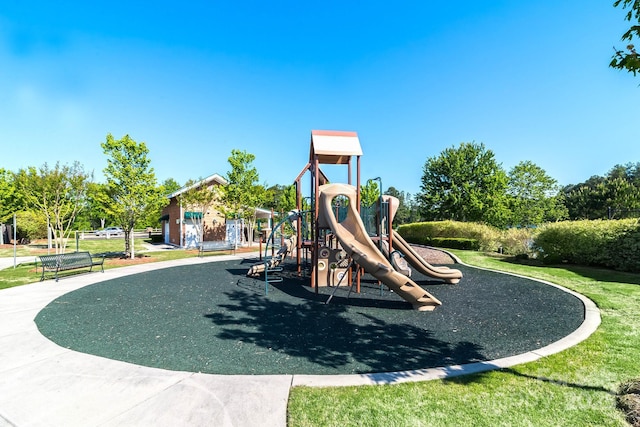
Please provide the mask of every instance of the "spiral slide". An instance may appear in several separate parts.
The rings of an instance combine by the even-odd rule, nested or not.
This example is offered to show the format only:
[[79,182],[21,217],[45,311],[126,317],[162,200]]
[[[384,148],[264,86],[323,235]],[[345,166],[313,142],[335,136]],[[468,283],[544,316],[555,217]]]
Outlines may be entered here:
[[[368,235],[356,208],[356,187],[345,184],[326,184],[319,187],[320,191],[318,199],[319,212],[318,221],[319,226],[330,228],[337,237],[346,253],[367,272],[386,285],[402,298],[411,303],[416,310],[423,311],[431,311],[441,304],[439,300],[423,289],[408,277],[396,271],[387,259],[378,249],[375,244]],[[332,205],[333,198],[341,195],[346,196],[349,200],[346,219],[341,222],[337,222]]]

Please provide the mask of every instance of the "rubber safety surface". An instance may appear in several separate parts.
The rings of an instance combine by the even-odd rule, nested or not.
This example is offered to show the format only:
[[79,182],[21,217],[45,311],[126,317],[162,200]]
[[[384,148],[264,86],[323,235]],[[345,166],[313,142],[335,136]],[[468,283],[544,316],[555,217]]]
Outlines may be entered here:
[[283,282],[270,285],[266,294],[264,281],[244,276],[252,262],[238,260],[168,268],[123,277],[88,286],[59,297],[42,310],[35,319],[42,334],[61,346],[78,351],[147,366],[175,370],[221,374],[347,374],[401,371],[491,360],[531,351],[556,341],[577,329],[584,319],[584,306],[577,298],[557,288],[528,279],[456,265],[465,275],[458,285],[450,285],[415,274],[413,279],[444,303],[433,312],[415,312],[410,305],[366,275],[360,293],[349,292],[349,287],[339,287],[329,305],[324,303],[334,288],[321,288],[319,294],[309,287],[309,280],[285,269]]

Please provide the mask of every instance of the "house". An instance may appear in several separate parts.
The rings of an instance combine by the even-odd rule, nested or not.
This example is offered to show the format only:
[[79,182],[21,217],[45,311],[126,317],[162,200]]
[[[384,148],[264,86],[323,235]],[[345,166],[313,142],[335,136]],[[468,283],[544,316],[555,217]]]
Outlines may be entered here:
[[190,186],[184,187],[169,195],[169,204],[163,209],[161,218],[163,238],[165,243],[185,248],[197,248],[200,242],[197,225],[201,223],[203,228],[203,241],[226,241],[226,231],[225,216],[216,204],[210,207],[206,212],[190,210],[188,206],[182,206],[180,195],[190,190],[205,185],[211,187],[228,184],[227,180],[218,174],[214,174]]

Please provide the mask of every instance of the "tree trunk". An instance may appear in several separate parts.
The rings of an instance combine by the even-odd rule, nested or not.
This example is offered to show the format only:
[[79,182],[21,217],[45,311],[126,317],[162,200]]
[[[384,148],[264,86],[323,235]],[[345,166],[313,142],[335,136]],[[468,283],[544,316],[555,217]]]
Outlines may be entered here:
[[132,250],[130,241],[131,231],[132,230],[126,229],[125,229],[124,233],[125,233],[124,237],[125,243],[125,258],[129,258],[132,254]]

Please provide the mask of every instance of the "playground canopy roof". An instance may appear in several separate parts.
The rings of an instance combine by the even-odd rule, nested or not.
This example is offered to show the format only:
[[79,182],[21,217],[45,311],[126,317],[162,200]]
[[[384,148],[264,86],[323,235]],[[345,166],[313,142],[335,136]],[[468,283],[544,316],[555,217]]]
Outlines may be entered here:
[[319,163],[324,164],[348,164],[352,156],[362,156],[362,151],[357,132],[343,131],[311,130],[310,162],[314,160],[314,156],[317,155]]

